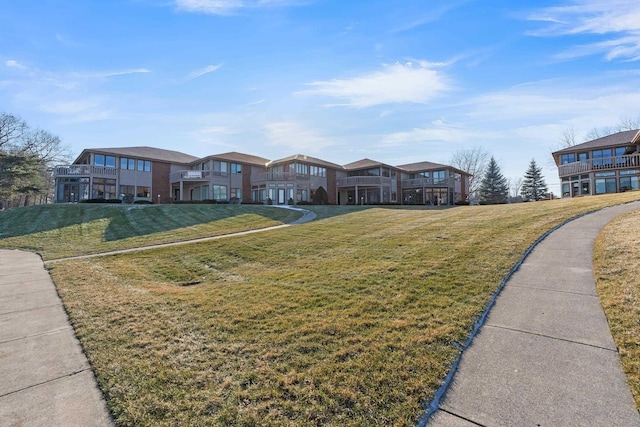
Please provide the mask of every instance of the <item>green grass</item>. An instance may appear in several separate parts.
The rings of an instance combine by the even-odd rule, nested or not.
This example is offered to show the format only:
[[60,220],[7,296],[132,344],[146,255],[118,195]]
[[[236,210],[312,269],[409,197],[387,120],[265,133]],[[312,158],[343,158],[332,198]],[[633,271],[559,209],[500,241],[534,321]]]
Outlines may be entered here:
[[125,249],[157,244],[181,241],[279,225],[297,220],[302,214],[291,210],[252,205],[126,205],[92,204],[62,205],[37,206],[15,209],[0,213],[0,248],[21,249],[40,253],[45,260]]
[[133,253],[52,263],[51,273],[114,416],[119,426],[150,425],[271,425],[310,426],[413,425],[423,412],[422,404],[430,400],[458,353],[454,343],[463,342],[501,280],[530,244],[548,229],[580,213],[640,198],[640,192],[515,205],[462,207],[452,209],[342,208],[320,208],[322,218],[312,223],[227,239]]
[[640,236],[637,231],[640,227],[640,211],[636,211],[619,218],[610,223],[600,234],[596,242],[594,250],[594,271],[599,295],[609,323],[612,334],[618,348],[625,373],[636,402],[636,406],[640,409],[640,264],[637,259],[640,251]]

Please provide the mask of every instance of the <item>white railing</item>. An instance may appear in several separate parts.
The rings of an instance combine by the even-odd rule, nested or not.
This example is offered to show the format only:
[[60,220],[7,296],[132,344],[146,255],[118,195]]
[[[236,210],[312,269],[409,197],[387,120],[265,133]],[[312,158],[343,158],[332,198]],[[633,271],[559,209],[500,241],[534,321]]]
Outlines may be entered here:
[[453,184],[455,180],[445,178],[421,177],[423,178],[418,178],[402,180],[402,188],[407,188],[429,186],[448,186]]
[[189,181],[209,181],[211,174],[211,170],[181,170],[170,174],[170,182]]
[[68,177],[91,176],[97,176],[116,177],[119,171],[115,168],[87,165],[65,165],[63,166],[56,166],[54,169],[54,177]]
[[559,176],[561,177],[581,174],[593,171],[606,170],[613,170],[631,167],[640,167],[640,154],[633,154],[631,155],[617,156],[593,159],[565,164],[558,167]]
[[256,182],[279,181],[290,181],[309,180],[310,175],[306,174],[301,174],[289,172],[268,172],[264,173],[260,173],[252,175],[252,179]]
[[337,186],[340,187],[370,186],[378,186],[383,185],[387,186],[391,185],[391,179],[387,177],[377,176],[354,176],[352,177],[345,177],[337,179]]

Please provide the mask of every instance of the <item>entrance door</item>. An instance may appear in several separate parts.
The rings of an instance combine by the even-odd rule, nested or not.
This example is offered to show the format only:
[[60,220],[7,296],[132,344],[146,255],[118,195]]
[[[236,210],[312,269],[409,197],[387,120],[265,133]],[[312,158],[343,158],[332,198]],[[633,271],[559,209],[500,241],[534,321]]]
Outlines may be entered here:
[[285,189],[278,189],[278,204],[285,204]]

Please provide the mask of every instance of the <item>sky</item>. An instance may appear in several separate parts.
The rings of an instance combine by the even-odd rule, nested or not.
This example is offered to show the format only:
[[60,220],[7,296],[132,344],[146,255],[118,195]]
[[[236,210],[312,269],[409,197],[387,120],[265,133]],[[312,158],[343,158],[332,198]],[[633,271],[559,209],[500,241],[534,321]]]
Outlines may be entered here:
[[425,161],[448,164],[454,152],[480,147],[495,157],[505,178],[521,178],[534,158],[552,192],[560,194],[558,177],[550,153],[559,148],[564,129],[574,129],[578,143],[594,128],[616,126],[622,119],[640,117],[640,2],[636,0],[113,0],[0,0],[0,111],[20,116],[32,127],[44,129],[60,137],[75,158],[85,148],[148,146],[176,150],[199,157],[236,151],[275,160],[300,153],[342,165],[366,158],[393,165]]

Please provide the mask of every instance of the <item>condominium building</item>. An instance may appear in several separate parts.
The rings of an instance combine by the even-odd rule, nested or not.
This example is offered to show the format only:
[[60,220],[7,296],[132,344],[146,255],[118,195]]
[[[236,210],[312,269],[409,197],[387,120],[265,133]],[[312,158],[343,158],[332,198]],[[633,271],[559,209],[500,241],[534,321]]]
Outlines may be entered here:
[[327,204],[396,204],[451,205],[467,198],[470,175],[450,166],[428,162],[424,162],[395,166],[365,159],[342,166],[322,159],[299,154],[276,160],[271,160],[257,156],[233,152],[199,158],[175,151],[148,147],[125,147],[119,148],[85,149],[71,165],[58,166],[54,169],[55,185],[55,199],[57,203],[80,202],[95,199],[118,199],[128,203],[139,201],[158,203],[205,200],[282,204],[312,203],[321,187]]
[[562,197],[573,197],[613,193],[640,189],[640,130],[631,130],[617,133],[563,149],[552,153],[555,162],[558,168],[558,172],[561,182]]

